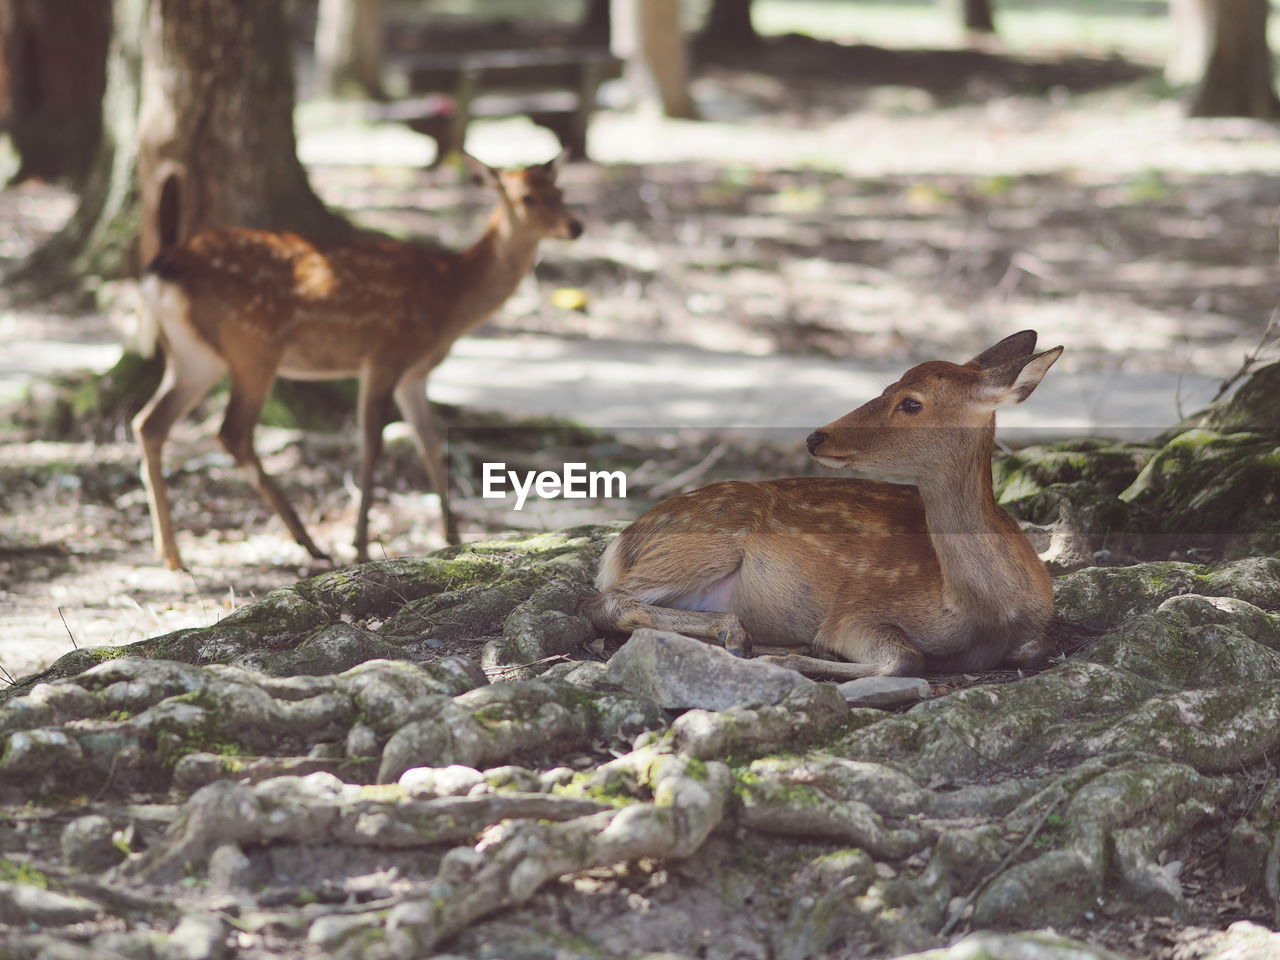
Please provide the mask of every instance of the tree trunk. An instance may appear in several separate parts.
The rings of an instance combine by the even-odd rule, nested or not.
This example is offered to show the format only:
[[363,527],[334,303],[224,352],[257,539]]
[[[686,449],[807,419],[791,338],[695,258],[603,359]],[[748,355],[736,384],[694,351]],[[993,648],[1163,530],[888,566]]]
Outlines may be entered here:
[[87,172],[81,184],[79,205],[66,226],[5,278],[6,298],[15,301],[37,301],[56,295],[78,299],[93,278],[117,278],[132,272],[135,266],[134,247],[138,227],[137,156],[137,120],[140,91],[141,55],[141,32],[148,0],[115,0],[105,88],[101,106],[102,129]]
[[634,97],[642,104],[657,104],[668,117],[696,118],[696,111],[688,92],[687,52],[679,22],[677,0],[613,0],[613,47],[618,56],[626,61],[626,78]]
[[77,180],[87,173],[100,133],[108,47],[111,35],[111,5],[97,0],[0,0],[0,35],[4,43],[3,59],[8,77],[9,123],[11,141],[21,163],[13,182],[31,178]]
[[208,226],[231,225],[295,231],[322,240],[346,235],[351,229],[346,221],[329,212],[313,192],[297,156],[292,116],[294,91],[291,57],[281,54],[291,46],[282,0],[152,0],[143,41],[143,96],[140,110],[138,168],[142,210],[138,250],[145,264],[164,246],[183,241]]
[[381,99],[385,96],[381,79],[385,30],[385,9],[383,0],[319,0],[315,42],[316,64],[320,89],[332,96],[364,96]]
[[996,30],[990,0],[941,0],[947,15],[957,21],[966,34],[994,34]]
[[751,12],[751,0],[714,0],[708,18],[697,39],[697,45],[700,50],[735,52],[748,52],[760,48],[761,38],[754,28]]
[[1268,0],[1201,0],[1197,16],[1191,12],[1190,4],[1181,4],[1181,14],[1188,19],[1182,26],[1189,30],[1203,30],[1206,40],[1198,45],[1205,57],[1200,83],[1189,110],[1191,117],[1246,117],[1269,119],[1280,117],[1280,103],[1274,90],[1271,52],[1267,43]]

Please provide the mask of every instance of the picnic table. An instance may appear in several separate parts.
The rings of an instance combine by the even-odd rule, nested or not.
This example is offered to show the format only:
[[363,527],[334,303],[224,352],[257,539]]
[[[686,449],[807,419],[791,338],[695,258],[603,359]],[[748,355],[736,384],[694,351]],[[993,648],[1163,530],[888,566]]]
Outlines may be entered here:
[[622,62],[606,49],[595,47],[536,50],[486,50],[451,53],[413,53],[398,58],[413,97],[371,107],[374,119],[399,122],[434,139],[437,146],[436,164],[464,148],[467,127],[473,119],[525,116],[553,132],[572,159],[586,159],[587,128],[596,106],[600,83],[621,76]]

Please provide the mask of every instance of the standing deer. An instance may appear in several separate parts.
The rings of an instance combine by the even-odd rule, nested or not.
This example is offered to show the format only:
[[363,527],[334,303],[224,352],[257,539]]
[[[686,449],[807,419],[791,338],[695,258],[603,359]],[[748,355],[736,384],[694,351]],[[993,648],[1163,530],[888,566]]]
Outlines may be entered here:
[[279,486],[261,465],[253,446],[254,429],[275,377],[322,380],[359,376],[360,498],[354,545],[360,561],[368,557],[368,513],[373,491],[373,475],[392,396],[410,425],[431,488],[440,496],[445,534],[450,543],[458,543],[456,520],[448,509],[440,432],[426,399],[426,379],[458,339],[477,327],[507,300],[532,265],[539,242],[545,237],[577,238],[583,226],[566,208],[555,181],[561,158],[525,169],[498,171],[464,154],[473,177],[497,191],[498,201],[483,235],[466,250],[454,251],[367,237],[343,245],[320,247],[295,234],[231,228],[207,230],[156,257],[143,280],[143,341],[162,343],[167,365],[157,392],[132,423],[140,440],[156,550],[172,570],[183,567],[173,532],[161,456],[167,434],[225,373],[230,375],[230,395],[219,438],[296,540],[313,558],[328,559],[309,535]]
[[[660,503],[623,531],[604,553],[596,586],[603,592],[584,607],[599,628],[627,632],[644,627],[680,632],[749,654],[752,642],[791,648],[808,645],[851,662],[841,675],[900,675],[989,669],[1005,660],[1024,665],[1043,659],[1053,603],[1050,576],[1019,527],[994,499],[991,469],[996,407],[1026,400],[1063,349],[1035,353],[1035,331],[1013,334],[963,365],[934,361],[918,364],[876,398],[807,437],[808,452],[820,463],[910,484],[839,478],[803,478],[713,484]],[[782,657],[775,660],[802,668],[808,657]]]

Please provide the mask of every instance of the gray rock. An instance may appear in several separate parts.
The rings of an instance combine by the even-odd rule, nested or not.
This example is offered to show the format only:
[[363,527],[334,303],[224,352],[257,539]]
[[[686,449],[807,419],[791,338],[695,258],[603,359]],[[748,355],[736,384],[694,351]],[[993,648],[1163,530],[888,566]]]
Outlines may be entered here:
[[88,948],[88,955],[94,960],[154,960],[163,955],[163,948],[168,936],[156,930],[138,930],[136,931],[113,931],[94,937]]
[[572,768],[561,766],[542,772],[538,777],[541,791],[550,792],[556,787],[571,782],[576,774]]
[[812,681],[793,671],[770,664],[739,658],[722,649],[679,634],[648,629],[634,631],[629,641],[609,661],[608,679],[627,691],[653,700],[667,708],[697,708],[720,710],[747,703],[776,703],[794,689],[815,686]]
[[230,955],[227,939],[230,927],[220,915],[190,913],[183,916],[171,934],[162,955],[167,960],[219,960]]
[[573,749],[598,739],[631,742],[641,731],[665,726],[665,716],[654,702],[622,693],[606,693],[584,690],[560,681],[529,680],[494,683],[451,699],[441,697],[390,736],[383,750],[377,782],[390,783],[411,767],[461,764],[478,770],[505,763],[525,752]]
[[207,880],[209,888],[214,891],[234,893],[247,892],[250,886],[251,862],[236,843],[226,843],[217,847],[209,857]]
[[1248,921],[1237,921],[1229,926],[1226,931],[1212,935],[1207,939],[1211,949],[1204,956],[1204,960],[1267,960],[1280,954],[1280,934],[1258,924]]
[[1048,930],[1028,933],[1004,934],[981,932],[973,934],[949,948],[925,951],[902,960],[972,960],[977,957],[986,960],[1123,960],[1120,955],[1104,948],[1064,938]]
[[512,765],[504,765],[486,770],[483,774],[484,781],[491,789],[502,789],[525,792],[543,792],[542,783],[537,773],[523,767]]
[[124,859],[124,854],[113,842],[113,826],[107,818],[99,815],[90,815],[76,818],[63,829],[60,840],[63,857],[69,865],[87,872],[97,872],[107,869]]
[[590,660],[586,661],[574,661],[556,664],[542,674],[543,679],[560,679],[573,685],[598,690],[611,686],[608,676],[608,669],[605,663]]
[[253,668],[277,676],[311,675],[318,676],[344,671],[370,660],[393,660],[405,658],[405,654],[400,647],[371,632],[344,622],[328,624],[288,651],[253,651],[235,660],[235,665]]
[[99,905],[82,897],[65,895],[30,884],[0,882],[0,923],[22,926],[32,924],[40,927],[57,926],[91,920],[101,916],[103,911]]
[[399,783],[409,795],[416,798],[425,797],[462,796],[468,794],[473,787],[484,782],[485,778],[481,773],[473,768],[458,763],[442,767],[416,767],[405,771],[399,779]]
[[922,678],[899,677],[865,677],[840,683],[837,689],[846,702],[855,707],[889,707],[925,699],[931,695],[928,682]]
[[346,750],[349,757],[368,757],[375,756],[380,752],[381,740],[375,730],[362,723],[357,723],[350,729],[346,742]]
[[366,914],[349,915],[334,914],[319,917],[309,926],[306,940],[311,944],[322,949],[331,951],[339,947],[348,939],[377,927],[378,917]]
[[575,650],[593,635],[594,629],[588,619],[576,612],[581,601],[597,592],[592,585],[554,578],[536,590],[531,597],[513,610],[503,624],[503,640],[492,642],[486,646],[482,664],[487,667],[527,664],[546,657],[567,654]]

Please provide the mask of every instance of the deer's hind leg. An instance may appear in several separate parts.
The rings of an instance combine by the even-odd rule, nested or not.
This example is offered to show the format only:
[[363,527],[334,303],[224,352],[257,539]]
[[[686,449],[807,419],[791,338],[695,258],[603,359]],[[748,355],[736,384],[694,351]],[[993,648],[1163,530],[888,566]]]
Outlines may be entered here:
[[924,655],[898,626],[886,623],[872,623],[847,614],[832,613],[821,623],[813,645],[819,651],[836,655],[849,663],[851,668],[864,667],[863,676],[897,676],[918,677],[923,675],[925,666]]
[[605,551],[597,584],[602,594],[586,602],[581,609],[600,630],[629,633],[643,627],[678,633],[721,645],[738,656],[750,656],[751,640],[739,617],[729,610],[743,557],[735,540],[725,537],[701,536],[687,545],[697,553],[682,552],[675,543],[645,550],[639,558],[628,563],[627,555],[634,546],[625,532]]
[[232,369],[230,396],[218,439],[245,472],[262,498],[280,517],[296,541],[316,560],[329,560],[328,556],[316,546],[281,489],[261,464],[253,444],[254,431],[261,411],[275,378],[275,358],[262,357],[257,364],[244,364]]
[[162,454],[164,444],[173,425],[188,414],[226,371],[226,365],[214,350],[180,324],[165,337],[164,356],[165,365],[162,380],[154,395],[131,422],[143,453],[142,474],[148,497],[156,552],[171,570],[183,568],[173,529],[166,483],[163,473]]

